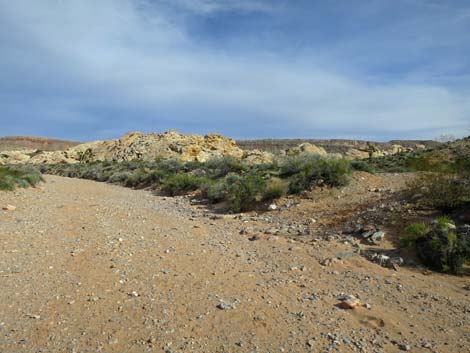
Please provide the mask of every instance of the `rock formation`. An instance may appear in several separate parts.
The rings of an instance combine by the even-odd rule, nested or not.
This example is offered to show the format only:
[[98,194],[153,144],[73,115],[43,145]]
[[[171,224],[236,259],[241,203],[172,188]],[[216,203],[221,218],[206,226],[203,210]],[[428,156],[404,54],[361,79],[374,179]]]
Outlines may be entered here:
[[322,147],[318,147],[310,143],[306,142],[299,145],[299,146],[288,149],[286,152],[287,155],[297,155],[302,153],[319,155],[322,156],[326,156],[327,154],[326,150]]
[[51,152],[39,151],[4,152],[0,156],[0,162],[7,163],[22,163],[29,162],[34,164],[51,163],[76,163],[82,161],[129,161],[137,159],[144,160],[154,160],[158,158],[172,158],[184,161],[196,161],[203,162],[215,157],[230,156],[240,160],[244,153],[236,144],[234,140],[226,138],[218,134],[200,135],[184,135],[172,130],[161,134],[156,133],[148,134],[137,132],[128,133],[119,139],[92,142],[81,144],[63,151],[55,151]]

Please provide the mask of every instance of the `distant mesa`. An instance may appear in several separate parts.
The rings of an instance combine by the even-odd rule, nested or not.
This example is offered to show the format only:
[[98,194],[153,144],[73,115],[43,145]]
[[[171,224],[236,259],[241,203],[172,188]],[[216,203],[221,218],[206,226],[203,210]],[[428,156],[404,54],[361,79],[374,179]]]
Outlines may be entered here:
[[0,137],[0,151],[25,150],[36,150],[49,151],[64,150],[80,144],[80,142],[76,142],[56,139],[39,137],[21,136],[10,136],[8,137]]

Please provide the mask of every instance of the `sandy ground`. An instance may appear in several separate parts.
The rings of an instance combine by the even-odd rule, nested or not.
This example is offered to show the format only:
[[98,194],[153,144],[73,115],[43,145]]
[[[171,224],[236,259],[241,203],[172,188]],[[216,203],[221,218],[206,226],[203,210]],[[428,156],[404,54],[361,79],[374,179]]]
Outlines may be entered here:
[[[468,278],[426,273],[419,267],[401,267],[396,271],[382,267],[356,254],[358,247],[365,247],[357,241],[323,235],[333,231],[338,223],[365,212],[364,205],[379,204],[388,196],[370,191],[370,187],[401,187],[401,176],[367,180],[359,174],[351,187],[315,198],[301,200],[300,205],[269,213],[237,216],[214,216],[202,206],[191,206],[188,198],[159,198],[146,191],[137,191],[97,182],[49,176],[41,187],[0,194],[0,205],[13,204],[17,210],[0,212],[0,352],[318,352],[470,352],[470,282]],[[271,227],[281,227],[284,221],[286,225],[303,222],[310,227],[310,235],[266,234]],[[366,305],[348,311],[337,307],[341,294],[353,294]],[[348,257],[329,266],[321,266],[322,260],[347,252]],[[393,246],[386,239],[383,246]]]

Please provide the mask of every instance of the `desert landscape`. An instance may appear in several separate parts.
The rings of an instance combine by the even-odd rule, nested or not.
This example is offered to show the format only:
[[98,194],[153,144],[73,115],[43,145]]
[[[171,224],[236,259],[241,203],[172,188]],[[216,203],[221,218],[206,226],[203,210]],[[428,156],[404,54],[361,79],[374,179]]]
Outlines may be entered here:
[[470,1],[461,0],[328,0],[0,0],[0,353],[470,353]]
[[[63,151],[20,150],[3,152],[0,183],[4,190],[7,182],[13,183],[11,191],[0,192],[2,206],[0,274],[2,278],[0,309],[1,351],[8,352],[372,352],[468,352],[470,337],[470,266],[470,224],[468,164],[470,138],[428,147],[406,147],[395,145],[385,152],[376,147],[333,152],[306,142],[275,154],[259,150],[242,150],[233,140],[217,135],[185,135],[172,131],[160,134],[129,133],[119,139],[80,144]],[[435,239],[441,225],[448,236],[453,233],[463,253],[456,253],[456,244],[444,244],[427,258],[419,239]],[[462,194],[451,194],[455,205],[441,205],[442,196],[427,193],[436,181],[462,182]],[[459,268],[441,262],[464,256]],[[427,229],[424,234],[413,233],[411,228],[421,225]],[[361,153],[371,157],[351,160]]]

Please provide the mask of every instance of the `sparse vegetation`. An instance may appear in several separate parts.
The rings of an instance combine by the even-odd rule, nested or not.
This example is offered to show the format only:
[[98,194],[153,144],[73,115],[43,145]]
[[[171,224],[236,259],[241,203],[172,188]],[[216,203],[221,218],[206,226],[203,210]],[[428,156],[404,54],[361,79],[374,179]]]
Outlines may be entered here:
[[414,223],[409,225],[406,229],[406,234],[399,239],[400,246],[404,248],[408,248],[415,245],[418,238],[423,236],[427,233],[428,229],[426,225],[423,223]]
[[41,175],[39,171],[33,167],[27,166],[0,166],[0,190],[13,190],[18,187],[26,187],[35,186],[43,180]]
[[184,173],[179,174],[174,174],[169,176],[165,178],[163,182],[162,189],[172,196],[183,194],[188,192],[193,191],[200,189],[204,185],[210,184],[210,179],[206,177],[202,176],[195,176],[190,174]]
[[422,223],[415,223],[408,226],[406,230],[406,235],[400,238],[400,245],[403,247],[415,247],[418,255],[424,264],[437,271],[446,272],[457,275],[462,274],[465,263],[470,261],[470,226],[466,225],[457,228],[449,217],[440,217],[433,221],[429,226]]
[[269,182],[263,195],[263,200],[266,201],[270,201],[281,197],[287,194],[288,190],[288,183],[280,179],[274,179]]
[[445,171],[423,173],[408,185],[407,195],[412,199],[420,206],[430,208],[446,211],[447,212],[470,203],[470,158],[463,156],[459,156],[452,162],[452,166],[448,165]]
[[455,173],[426,173],[421,175],[409,183],[407,193],[409,197],[413,200],[421,207],[436,209],[444,211],[449,211],[465,204],[470,201],[470,185],[468,179],[463,175]]
[[314,155],[302,155],[298,156],[289,157],[282,162],[280,169],[280,177],[290,177],[288,192],[292,194],[297,194],[314,186],[319,185],[325,185],[333,187],[343,186],[347,184],[347,177],[351,171],[351,167],[350,163],[344,159],[332,159],[324,158]]
[[350,163],[342,159],[330,159],[306,154],[293,157],[285,157],[277,163],[251,166],[240,162],[233,158],[226,157],[210,160],[204,163],[193,162],[183,163],[173,160],[159,160],[152,162],[141,161],[123,162],[95,162],[71,164],[43,165],[40,170],[45,173],[108,182],[134,188],[152,188],[163,192],[169,195],[179,195],[198,190],[202,196],[212,203],[225,201],[232,212],[237,212],[255,207],[259,203],[273,200],[289,193],[296,194],[309,189],[317,185],[325,185],[331,187],[338,187],[346,184],[351,170]]

